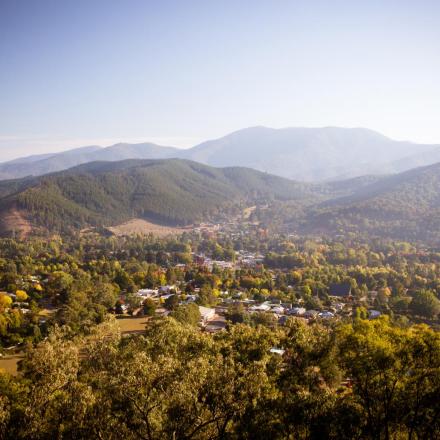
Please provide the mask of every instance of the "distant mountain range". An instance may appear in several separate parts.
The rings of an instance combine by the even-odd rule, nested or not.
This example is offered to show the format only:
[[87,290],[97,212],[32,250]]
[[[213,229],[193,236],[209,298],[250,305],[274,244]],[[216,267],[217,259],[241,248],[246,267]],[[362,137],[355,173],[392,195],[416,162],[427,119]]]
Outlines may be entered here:
[[97,146],[87,146],[53,154],[36,155],[18,159],[0,164],[0,179],[12,179],[30,176],[38,176],[68,169],[83,164],[96,161],[119,161],[129,159],[156,159],[172,157],[176,156],[180,150],[175,148],[159,146],[151,143],[131,144],[120,143],[109,147],[104,148]]
[[380,174],[398,172],[414,167],[406,162],[407,158],[420,158],[419,165],[430,163],[432,152],[440,151],[440,146],[426,145],[395,141],[373,131],[360,128],[297,128],[275,129],[260,127],[255,127],[235,132],[218,140],[208,141],[187,151],[190,159],[215,166],[245,166],[301,181],[318,181],[342,179],[371,174]]
[[440,160],[440,145],[425,145],[407,142],[395,141],[373,131],[360,128],[296,128],[274,129],[262,127],[254,127],[241,130],[215,140],[208,141],[186,150],[147,143],[137,144],[118,144],[105,148],[94,146],[80,148],[55,154],[47,154],[18,159],[0,164],[0,179],[11,179],[29,176],[37,176],[67,169],[82,164],[95,161],[118,161],[128,159],[153,159],[182,158],[217,167],[234,166],[242,166],[300,181],[315,181],[338,180],[372,174],[385,174],[396,173],[420,166],[432,164]]

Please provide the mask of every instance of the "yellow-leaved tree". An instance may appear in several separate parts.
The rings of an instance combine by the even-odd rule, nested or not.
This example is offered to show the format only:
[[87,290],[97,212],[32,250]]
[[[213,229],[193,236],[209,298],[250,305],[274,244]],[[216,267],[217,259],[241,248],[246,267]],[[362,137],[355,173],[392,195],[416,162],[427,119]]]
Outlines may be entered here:
[[27,301],[28,297],[27,293],[23,290],[17,290],[15,294],[16,294],[16,300],[19,302]]

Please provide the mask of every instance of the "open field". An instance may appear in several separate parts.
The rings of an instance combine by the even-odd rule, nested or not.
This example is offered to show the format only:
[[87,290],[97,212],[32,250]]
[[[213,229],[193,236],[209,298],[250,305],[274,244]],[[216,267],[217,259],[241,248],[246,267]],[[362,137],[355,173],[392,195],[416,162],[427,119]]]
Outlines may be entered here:
[[0,358],[0,373],[4,371],[13,375],[16,375],[17,373],[18,362],[23,358],[23,354],[19,353],[17,354],[5,355],[1,357]]
[[121,329],[121,334],[130,334],[144,332],[146,324],[149,318],[144,316],[142,317],[138,317],[134,318],[126,317],[119,319],[117,321]]
[[248,207],[243,210],[243,218],[244,220],[248,220],[253,212],[255,211],[256,207],[257,206],[250,206],[252,207]]
[[58,310],[58,308],[44,308],[39,312],[39,316],[44,317],[50,317],[54,315]]
[[113,233],[118,236],[137,234],[149,234],[151,233],[159,237],[162,237],[167,235],[180,234],[186,231],[189,231],[193,228],[189,227],[177,227],[165,226],[157,224],[152,223],[148,221],[141,219],[132,219],[122,224],[115,226],[106,228]]

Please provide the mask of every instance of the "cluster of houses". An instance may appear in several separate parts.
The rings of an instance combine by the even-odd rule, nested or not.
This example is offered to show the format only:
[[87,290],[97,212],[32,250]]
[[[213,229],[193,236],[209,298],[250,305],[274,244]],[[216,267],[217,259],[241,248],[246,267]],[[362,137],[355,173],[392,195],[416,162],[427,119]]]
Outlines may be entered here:
[[[237,304],[242,305],[244,309],[250,313],[271,313],[283,324],[289,315],[309,321],[320,319],[328,320],[329,319],[336,319],[342,316],[350,316],[352,313],[352,297],[350,284],[346,283],[337,283],[329,285],[329,295],[331,299],[331,305],[324,310],[320,310],[308,309],[302,305],[305,301],[299,300],[297,306],[290,303],[283,303],[275,298],[270,298],[262,303],[252,299],[241,299],[242,295],[240,292],[231,297],[227,297],[223,299],[224,305]],[[370,309],[368,315],[370,319],[378,318],[382,313],[376,310]]]
[[[225,318],[217,313],[216,309],[208,307],[199,306],[200,317],[200,325],[205,331],[214,332],[221,330],[226,327],[226,322]],[[136,293],[142,300],[146,300],[148,298],[154,300],[157,304],[161,305],[170,297],[181,293],[179,289],[176,285],[164,285],[166,286],[161,286],[157,289],[141,289]],[[195,303],[197,299],[197,294],[187,294],[182,298],[180,300],[180,304],[186,304]],[[166,316],[169,312],[162,307],[159,307],[156,312],[160,315]]]
[[[347,283],[337,283],[329,286],[329,295],[331,299],[331,305],[323,310],[308,309],[304,306],[304,302],[299,299],[298,304],[294,305],[290,303],[283,303],[275,298],[269,298],[265,301],[257,301],[253,299],[242,299],[243,294],[238,292],[231,296],[228,292],[221,292],[222,304],[217,309],[199,306],[201,318],[200,324],[205,330],[213,332],[218,331],[226,327],[226,323],[225,316],[230,305],[242,305],[244,309],[249,313],[265,313],[272,314],[281,325],[291,316],[308,321],[313,321],[317,319],[326,320],[337,319],[343,316],[350,316],[352,313],[352,303],[351,286]],[[143,299],[150,298],[162,305],[171,296],[178,294],[180,304],[196,303],[197,299],[197,291],[190,295],[180,295],[179,288],[175,285],[162,286],[157,289],[141,289],[136,294]],[[368,310],[368,315],[371,320],[377,318],[382,314],[376,310]],[[168,312],[163,307],[159,307],[157,312],[165,316]]]
[[216,267],[222,269],[234,269],[237,267],[233,262],[229,261],[218,260],[214,260],[202,254],[194,254],[193,257],[193,262],[198,265],[207,269],[211,272],[215,266]]
[[253,253],[241,251],[237,251],[237,260],[240,266],[243,267],[254,267],[258,265],[263,263],[264,259],[264,255]]
[[193,254],[193,262],[198,265],[205,268],[210,271],[215,267],[222,269],[238,269],[242,267],[254,267],[262,263],[264,259],[264,256],[260,254],[252,253],[241,251],[237,251],[235,257],[235,262],[230,261],[218,260],[212,259],[202,254]]

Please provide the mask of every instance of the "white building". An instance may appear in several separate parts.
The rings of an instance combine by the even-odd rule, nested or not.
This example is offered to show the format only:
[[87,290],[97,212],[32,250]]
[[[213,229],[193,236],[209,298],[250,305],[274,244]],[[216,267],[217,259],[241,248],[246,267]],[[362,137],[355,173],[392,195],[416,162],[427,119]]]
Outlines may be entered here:
[[255,312],[264,312],[269,311],[271,307],[270,306],[268,302],[264,302],[264,303],[257,305],[256,305],[249,307],[249,310]]
[[216,314],[215,309],[201,306],[199,306],[199,310],[201,315],[201,323],[204,324],[205,324],[214,318]]

